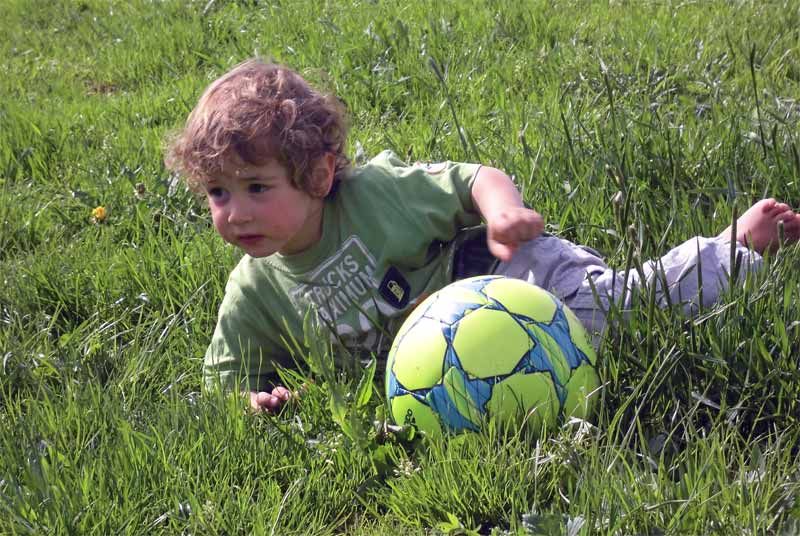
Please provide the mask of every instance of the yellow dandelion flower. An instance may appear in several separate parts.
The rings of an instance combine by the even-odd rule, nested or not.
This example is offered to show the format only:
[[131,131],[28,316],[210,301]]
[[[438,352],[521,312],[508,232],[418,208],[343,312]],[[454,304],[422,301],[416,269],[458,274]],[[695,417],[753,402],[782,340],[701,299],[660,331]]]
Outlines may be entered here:
[[105,220],[107,216],[107,212],[104,206],[98,206],[92,210],[92,218],[95,223],[99,223]]

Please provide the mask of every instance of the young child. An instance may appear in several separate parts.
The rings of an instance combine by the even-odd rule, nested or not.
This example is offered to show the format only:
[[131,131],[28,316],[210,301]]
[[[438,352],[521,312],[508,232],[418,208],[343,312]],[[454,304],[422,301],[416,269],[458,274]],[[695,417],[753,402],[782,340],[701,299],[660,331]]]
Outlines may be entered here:
[[216,231],[227,241],[246,252],[229,278],[216,327],[203,363],[206,385],[249,393],[252,408],[273,412],[290,396],[286,388],[270,384],[277,366],[292,366],[291,340],[302,340],[303,319],[310,308],[351,351],[385,354],[403,318],[420,300],[458,278],[492,272],[533,282],[561,297],[593,334],[603,331],[609,302],[630,301],[630,289],[646,284],[667,284],[659,289],[663,302],[682,303],[688,313],[716,300],[727,284],[732,240],[738,252],[745,256],[744,271],[760,266],[762,252],[778,246],[778,222],[782,222],[787,243],[800,239],[800,214],[772,199],[759,201],[738,219],[734,237],[730,227],[714,238],[693,238],[656,261],[646,262],[643,274],[611,270],[595,251],[543,233],[543,217],[526,206],[509,176],[488,166],[450,162],[409,166],[386,151],[364,166],[351,169],[344,151],[347,130],[342,108],[335,98],[315,91],[296,72],[284,67],[249,59],[212,83],[204,92],[182,131],[172,140],[166,160],[167,166],[183,175],[193,189],[206,195]]

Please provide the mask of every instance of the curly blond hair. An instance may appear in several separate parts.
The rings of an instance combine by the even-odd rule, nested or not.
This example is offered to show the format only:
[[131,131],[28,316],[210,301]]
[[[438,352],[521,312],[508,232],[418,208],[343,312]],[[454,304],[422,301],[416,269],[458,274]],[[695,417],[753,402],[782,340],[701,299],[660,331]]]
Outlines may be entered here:
[[251,165],[261,165],[271,158],[275,158],[288,169],[295,187],[311,192],[311,170],[321,157],[328,153],[335,155],[334,184],[342,179],[351,162],[344,153],[347,131],[344,107],[336,97],[316,91],[297,73],[288,67],[251,59],[238,65],[209,85],[190,114],[184,128],[169,137],[165,160],[166,166],[184,177],[191,189],[199,192],[208,180],[221,172],[226,162],[234,156]]

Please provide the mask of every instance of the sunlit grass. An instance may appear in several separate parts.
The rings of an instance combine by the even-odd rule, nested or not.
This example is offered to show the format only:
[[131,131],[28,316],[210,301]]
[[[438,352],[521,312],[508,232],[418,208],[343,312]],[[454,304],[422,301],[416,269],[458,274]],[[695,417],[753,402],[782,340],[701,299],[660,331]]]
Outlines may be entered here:
[[57,2],[12,0],[4,3],[0,54],[0,273],[0,533],[386,534],[477,533],[514,534],[688,534],[793,533],[800,530],[798,443],[800,439],[800,250],[782,250],[770,267],[693,320],[651,307],[646,292],[627,323],[615,318],[599,352],[603,406],[592,427],[566,424],[538,442],[520,435],[470,435],[434,442],[385,429],[380,380],[361,382],[360,370],[326,373],[324,346],[312,345],[286,383],[297,389],[311,377],[301,401],[274,418],[248,416],[241,401],[201,393],[200,365],[227,276],[239,255],[214,235],[202,204],[162,168],[162,143],[167,132],[181,124],[205,84],[242,59],[258,54],[287,63],[340,96],[351,112],[351,154],[356,161],[389,147],[407,160],[479,160],[513,173],[527,200],[547,218],[550,231],[596,248],[622,268],[627,258],[646,259],[696,234],[716,234],[756,199],[772,195],[800,207],[800,29],[800,9],[790,2],[419,2],[103,1]]

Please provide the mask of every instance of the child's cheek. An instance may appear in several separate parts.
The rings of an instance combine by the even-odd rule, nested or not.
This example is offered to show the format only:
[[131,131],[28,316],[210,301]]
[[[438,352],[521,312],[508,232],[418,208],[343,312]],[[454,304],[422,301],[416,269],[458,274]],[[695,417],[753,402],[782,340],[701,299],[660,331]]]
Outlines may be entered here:
[[212,205],[211,211],[212,221],[217,232],[227,241],[229,241],[229,237],[227,235],[227,231],[226,224],[227,218],[223,211],[218,208],[214,208]]

